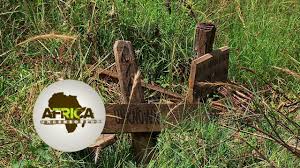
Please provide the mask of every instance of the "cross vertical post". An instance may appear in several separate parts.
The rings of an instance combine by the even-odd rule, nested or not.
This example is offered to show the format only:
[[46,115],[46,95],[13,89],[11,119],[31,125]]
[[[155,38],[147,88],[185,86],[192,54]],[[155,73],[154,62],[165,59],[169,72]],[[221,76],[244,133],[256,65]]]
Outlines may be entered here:
[[[144,103],[144,94],[143,89],[141,85],[141,75],[136,76],[138,72],[138,67],[136,63],[133,46],[130,41],[119,40],[115,42],[113,49],[115,57],[116,65],[121,93],[122,99],[122,103],[129,103],[129,107],[131,103]],[[134,156],[138,164],[139,163],[145,163],[149,162],[152,157],[153,153],[152,149],[155,145],[156,141],[156,133],[146,133],[143,132],[139,133],[132,133],[132,143],[134,152]],[[130,106],[128,109],[130,110]]]
[[215,39],[216,26],[212,24],[208,23],[198,23],[196,27],[195,38],[194,45],[194,49],[197,53],[197,57],[199,57],[207,53],[211,53],[209,52],[213,51],[214,37]]

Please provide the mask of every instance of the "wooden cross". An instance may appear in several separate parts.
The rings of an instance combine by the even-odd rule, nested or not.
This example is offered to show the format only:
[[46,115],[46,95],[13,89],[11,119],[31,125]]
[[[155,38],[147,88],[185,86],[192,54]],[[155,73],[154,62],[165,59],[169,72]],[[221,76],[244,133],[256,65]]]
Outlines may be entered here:
[[218,82],[227,80],[229,61],[229,51],[228,47],[223,47],[213,51],[213,45],[216,28],[213,24],[199,23],[196,27],[194,50],[198,53],[195,58],[191,63],[189,82],[189,86],[187,94],[187,104],[150,104],[144,103],[144,94],[143,89],[146,88],[160,92],[177,99],[182,99],[182,96],[164,89],[158,86],[154,86],[144,83],[138,73],[138,67],[135,60],[134,51],[131,42],[127,41],[116,41],[113,48],[115,57],[117,73],[105,70],[96,71],[101,75],[109,76],[115,78],[119,81],[122,99],[122,104],[105,104],[107,116],[103,134],[120,133],[120,132],[131,133],[135,159],[139,163],[145,163],[149,162],[153,155],[152,147],[154,147],[158,133],[164,128],[177,123],[185,117],[185,111],[189,112],[198,108],[202,101],[206,99],[208,95],[214,92],[216,88],[203,84],[203,82]]
[[[120,88],[121,90],[122,102],[129,104],[126,111],[120,109],[120,115],[125,116],[119,121],[125,120],[129,121],[128,119],[127,111],[133,111],[129,107],[131,103],[144,103],[144,92],[141,86],[141,75],[138,74],[138,67],[136,63],[134,54],[134,50],[130,41],[125,41],[116,41],[113,48],[115,57],[116,65],[119,81]],[[153,153],[153,147],[155,146],[156,140],[158,133],[156,132],[139,132],[134,132],[130,135],[132,135],[132,144],[134,152],[134,157],[138,163],[146,163],[150,161],[152,157]],[[122,129],[116,130],[122,131],[124,127],[122,125]],[[136,128],[140,125],[136,125],[135,128]],[[132,118],[131,115],[128,116]]]

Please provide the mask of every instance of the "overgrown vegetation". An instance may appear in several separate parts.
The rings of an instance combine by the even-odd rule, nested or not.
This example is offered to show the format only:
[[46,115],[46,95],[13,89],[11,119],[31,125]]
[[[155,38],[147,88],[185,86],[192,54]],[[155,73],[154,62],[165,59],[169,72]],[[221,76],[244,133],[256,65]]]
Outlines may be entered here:
[[[4,167],[123,167],[135,167],[128,135],[123,135],[117,143],[100,152],[98,163],[94,163],[94,152],[86,150],[75,153],[61,153],[50,148],[40,140],[33,128],[32,115],[33,105],[40,91],[49,84],[60,79],[75,79],[84,81],[90,84],[102,95],[106,102],[119,102],[119,93],[115,88],[95,77],[91,77],[85,64],[94,64],[105,68],[113,65],[114,60],[112,46],[115,40],[123,39],[132,41],[144,80],[153,81],[173,91],[184,94],[186,92],[189,69],[189,64],[194,55],[193,51],[194,29],[197,22],[212,22],[217,25],[216,48],[227,45],[231,48],[230,57],[230,81],[248,89],[242,91],[248,98],[238,100],[231,96],[221,103],[223,112],[219,118],[210,118],[208,122],[200,122],[196,116],[189,117],[176,127],[168,129],[161,133],[157,145],[157,157],[150,162],[148,167],[300,167],[300,160],[296,153],[300,150],[298,146],[299,135],[300,49],[300,2],[296,0],[250,1],[204,0],[194,1],[190,0],[172,1],[166,5],[164,1],[154,0],[76,1],[71,0],[51,1],[39,0],[7,1],[0,1],[0,119],[0,165]],[[292,148],[289,149],[269,135],[278,139],[277,135]],[[238,90],[231,87],[225,87],[229,94]],[[198,111],[210,111],[209,102],[206,108]]]

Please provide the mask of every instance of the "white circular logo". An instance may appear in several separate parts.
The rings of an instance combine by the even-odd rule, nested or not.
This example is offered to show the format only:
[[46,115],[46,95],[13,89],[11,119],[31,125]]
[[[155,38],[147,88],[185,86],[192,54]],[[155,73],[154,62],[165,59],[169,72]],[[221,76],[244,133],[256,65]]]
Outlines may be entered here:
[[104,127],[105,121],[105,108],[102,100],[95,90],[88,85],[82,82],[73,80],[62,80],[64,81],[59,81],[52,84],[43,90],[38,97],[33,110],[33,116],[34,126],[38,134],[43,141],[54,149],[66,152],[73,152],[81,150],[93,144],[101,133]]

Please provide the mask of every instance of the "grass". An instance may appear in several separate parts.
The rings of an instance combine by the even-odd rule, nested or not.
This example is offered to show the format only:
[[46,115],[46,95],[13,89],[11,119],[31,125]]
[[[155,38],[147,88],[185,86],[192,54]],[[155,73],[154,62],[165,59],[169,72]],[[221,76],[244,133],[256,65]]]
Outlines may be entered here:
[[[231,48],[230,55],[230,80],[248,85],[260,97],[259,92],[269,84],[283,92],[292,99],[299,100],[300,85],[298,79],[272,67],[287,68],[296,73],[300,73],[300,4],[298,0],[248,1],[207,0],[193,1],[186,1],[197,17],[193,18],[190,11],[183,2],[172,1],[170,15],[163,1],[130,0],[124,2],[120,0],[110,1],[46,1],[42,0],[34,1],[22,0],[24,1],[0,1],[0,8],[0,119],[0,165],[4,167],[67,167],[71,166],[80,167],[135,167],[128,136],[122,136],[118,142],[102,151],[97,164],[93,163],[93,152],[87,150],[76,153],[61,153],[50,148],[40,140],[34,130],[32,123],[32,107],[40,91],[49,84],[59,79],[75,79],[87,82],[95,88],[104,98],[106,102],[119,102],[118,93],[111,94],[106,85],[102,83],[97,79],[90,78],[85,66],[88,63],[98,63],[102,67],[110,66],[114,61],[112,47],[115,40],[122,39],[131,41],[136,51],[136,56],[145,81],[153,81],[171,90],[184,94],[187,88],[189,64],[195,54],[193,51],[194,29],[197,22],[212,22],[217,25],[216,43],[215,48],[227,45]],[[151,161],[148,167],[268,167],[269,163],[257,155],[256,151],[237,137],[241,137],[253,146],[258,146],[261,152],[278,167],[299,167],[300,161],[288,151],[272,141],[264,140],[223,127],[218,119],[213,119],[206,123],[200,122],[192,117],[183,122],[177,127],[168,129],[161,133],[157,146],[157,158]],[[285,98],[269,96],[267,103],[272,107],[278,105]],[[38,37],[52,33],[57,34],[61,38],[44,39]],[[76,40],[67,40],[71,37],[77,37]],[[256,72],[251,74],[246,68]],[[236,120],[228,120],[235,125]]]

